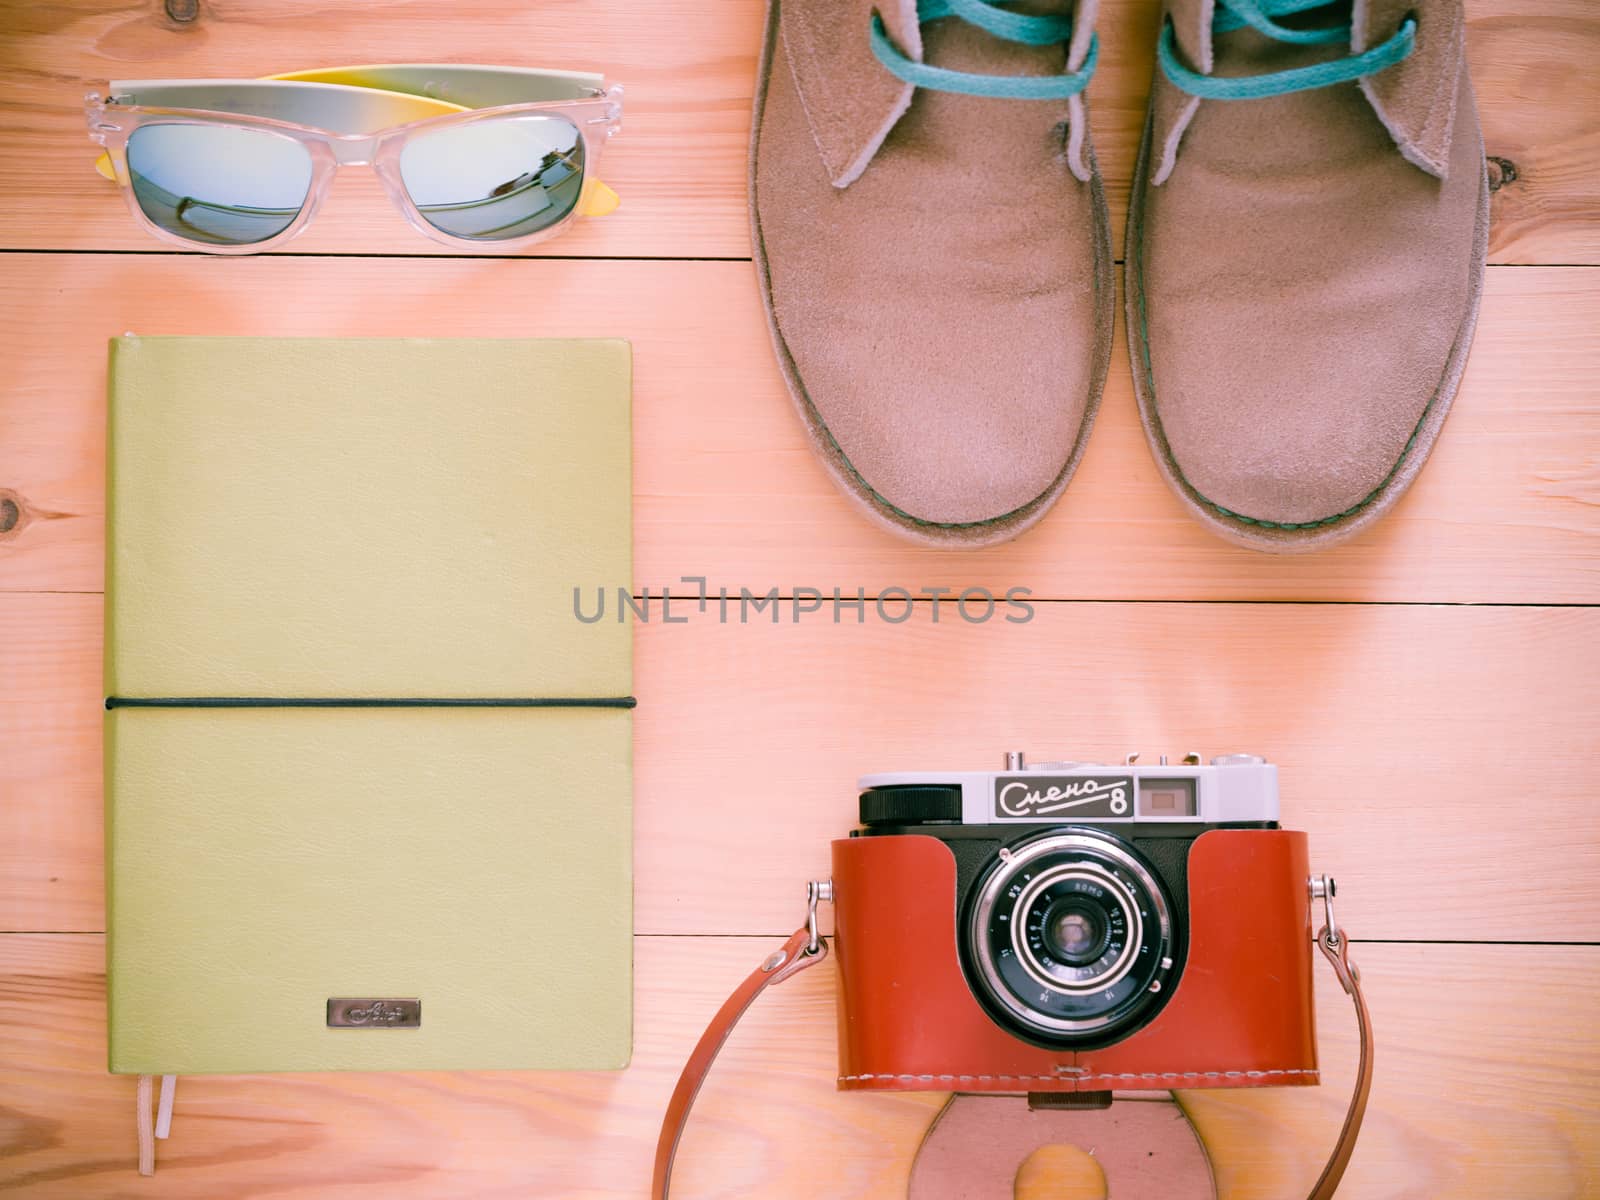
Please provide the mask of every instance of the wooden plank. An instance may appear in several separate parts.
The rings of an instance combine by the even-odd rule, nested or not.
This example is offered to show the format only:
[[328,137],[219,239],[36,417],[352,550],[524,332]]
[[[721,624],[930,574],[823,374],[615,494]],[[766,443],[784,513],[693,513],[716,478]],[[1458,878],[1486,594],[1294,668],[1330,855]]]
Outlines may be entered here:
[[629,336],[636,348],[635,420],[637,583],[657,592],[691,574],[731,588],[831,588],[1028,587],[1039,597],[1076,598],[1590,602],[1600,595],[1600,341],[1600,269],[1506,268],[1491,271],[1483,319],[1456,411],[1418,484],[1389,517],[1354,542],[1310,556],[1264,555],[1227,546],[1190,519],[1159,478],[1137,419],[1121,342],[1114,355],[1105,404],[1078,476],[1057,509],[1033,533],[984,552],[935,552],[910,546],[872,526],[844,499],[814,459],[777,372],[748,264],[525,261],[267,259],[220,261],[171,256],[15,255],[0,285],[0,340],[29,350],[0,381],[0,482],[31,515],[0,535],[0,589],[96,590],[102,586],[104,340],[127,329],[146,334]]
[[94,595],[37,595],[0,597],[0,931],[103,930],[103,835],[101,771],[101,597]]
[[1562,85],[1550,87],[1556,64],[1575,54],[1590,56],[1600,47],[1600,10],[1586,0],[1534,1],[1469,0],[1467,36],[1469,63],[1483,127],[1486,151],[1502,184],[1492,196],[1491,262],[1594,263],[1600,253],[1600,80],[1592,70],[1562,75]]
[[[73,4],[7,0],[0,4],[0,69],[10,83],[0,135],[0,191],[27,220],[12,220],[0,233],[0,247],[150,250],[158,245],[135,227],[111,185],[94,174],[82,127],[81,98],[113,77],[251,76],[333,62],[414,61],[420,53],[453,60],[603,69],[628,88],[626,134],[608,150],[605,171],[625,200],[613,216],[538,249],[538,253],[676,256],[744,256],[750,252],[745,200],[745,153],[762,18],[758,0],[646,5],[617,2],[527,6],[512,0],[475,0],[472,5],[381,4],[373,0],[202,3],[192,24],[172,23],[159,0],[93,0]],[[1511,165],[1515,177],[1495,196],[1491,256],[1498,263],[1600,263],[1600,92],[1590,65],[1600,53],[1600,15],[1587,0],[1470,0],[1468,48],[1490,154]],[[1158,0],[1107,0],[1100,11],[1101,63],[1090,92],[1095,136],[1120,245],[1129,180],[1143,122],[1158,25]],[[412,233],[377,191],[353,170],[295,251],[434,254],[442,248]]]
[[[156,1188],[171,1198],[277,1195],[291,1190],[343,1198],[404,1195],[412,1200],[527,1195],[600,1200],[645,1195],[657,1124],[677,1071],[710,1012],[771,943],[749,939],[640,938],[636,943],[638,1001],[635,1063],[622,1074],[298,1075],[186,1078],[180,1083],[172,1138],[159,1144]],[[1356,947],[1378,1032],[1378,1069],[1367,1123],[1340,1195],[1355,1200],[1505,1196],[1534,1200],[1595,1196],[1600,1162],[1592,1115],[1600,1105],[1600,1035],[1589,1015],[1600,953],[1595,947],[1360,945]],[[751,1012],[708,1083],[681,1150],[674,1200],[829,1196],[849,1200],[903,1196],[911,1156],[942,1095],[838,1093],[834,1088],[832,960],[768,994]],[[0,1191],[77,1200],[134,1194],[133,1079],[104,1074],[101,938],[0,936]],[[1330,972],[1321,971],[1317,988],[1325,1086],[1187,1097],[1217,1168],[1222,1200],[1273,1200],[1306,1193],[1337,1127],[1353,1069],[1351,1018]]]
[[[856,825],[855,778],[873,770],[985,768],[1011,747],[1045,758],[1121,761],[1122,755],[1253,750],[1281,764],[1284,824],[1311,832],[1314,867],[1339,877],[1343,918],[1364,937],[1568,941],[1588,936],[1572,916],[1600,904],[1600,823],[1592,820],[1594,713],[1600,709],[1600,610],[1350,605],[1040,604],[1029,623],[966,623],[946,602],[936,625],[927,604],[904,625],[823,610],[791,622],[792,606],[719,623],[715,603],[704,617],[675,604],[672,625],[655,618],[637,629],[636,810],[636,922],[641,933],[774,935],[794,928],[806,879],[826,876],[829,843]],[[0,595],[0,795],[0,930],[102,930],[100,872],[98,596]]]

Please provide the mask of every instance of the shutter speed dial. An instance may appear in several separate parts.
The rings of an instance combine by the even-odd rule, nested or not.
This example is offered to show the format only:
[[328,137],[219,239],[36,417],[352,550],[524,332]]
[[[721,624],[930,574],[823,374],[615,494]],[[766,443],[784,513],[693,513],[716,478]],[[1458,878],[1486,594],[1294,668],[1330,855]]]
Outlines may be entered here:
[[869,788],[859,795],[859,822],[865,826],[916,824],[934,822],[959,822],[962,817],[962,791],[958,785],[913,785],[909,784]]

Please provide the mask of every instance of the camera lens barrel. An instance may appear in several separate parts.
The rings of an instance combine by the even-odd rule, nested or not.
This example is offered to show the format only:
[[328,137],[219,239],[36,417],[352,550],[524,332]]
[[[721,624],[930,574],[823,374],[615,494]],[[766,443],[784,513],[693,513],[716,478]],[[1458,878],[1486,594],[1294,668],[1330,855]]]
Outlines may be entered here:
[[1173,906],[1155,870],[1125,841],[1098,831],[1079,827],[1056,830],[1002,850],[977,883],[963,928],[964,955],[976,996],[1001,1024],[1029,1040],[1055,1047],[1083,1047],[1111,1042],[1152,1018],[1165,1002],[1174,955]]

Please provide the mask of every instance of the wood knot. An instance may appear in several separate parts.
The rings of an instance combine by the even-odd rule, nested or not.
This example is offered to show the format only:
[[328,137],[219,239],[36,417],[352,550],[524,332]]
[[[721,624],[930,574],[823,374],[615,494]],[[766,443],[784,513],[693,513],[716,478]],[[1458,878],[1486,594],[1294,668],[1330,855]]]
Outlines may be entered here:
[[30,504],[23,496],[13,489],[0,487],[0,544],[14,540],[34,521],[47,521],[72,518],[76,514],[37,507]]
[[167,17],[176,24],[191,24],[199,18],[199,0],[164,0],[164,9]]
[[14,492],[8,489],[0,489],[0,539],[7,538],[19,532],[24,520],[25,510],[20,497]]
[[1518,169],[1513,161],[1503,157],[1488,155],[1486,159],[1489,187],[1490,191],[1495,192],[1518,179]]

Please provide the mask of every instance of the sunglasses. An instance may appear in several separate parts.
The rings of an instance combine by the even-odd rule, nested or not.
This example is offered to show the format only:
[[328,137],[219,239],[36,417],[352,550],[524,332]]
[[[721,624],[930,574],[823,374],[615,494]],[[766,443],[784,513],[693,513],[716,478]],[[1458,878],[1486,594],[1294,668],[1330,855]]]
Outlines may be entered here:
[[601,145],[620,129],[621,91],[596,74],[479,66],[407,64],[311,70],[252,80],[117,81],[85,101],[90,139],[105,148],[96,169],[122,186],[135,219],[160,239],[223,255],[259,252],[293,239],[310,222],[342,165],[371,165],[393,202],[419,232],[449,245],[517,249],[555,234],[578,215],[605,215],[619,200],[593,173]]

